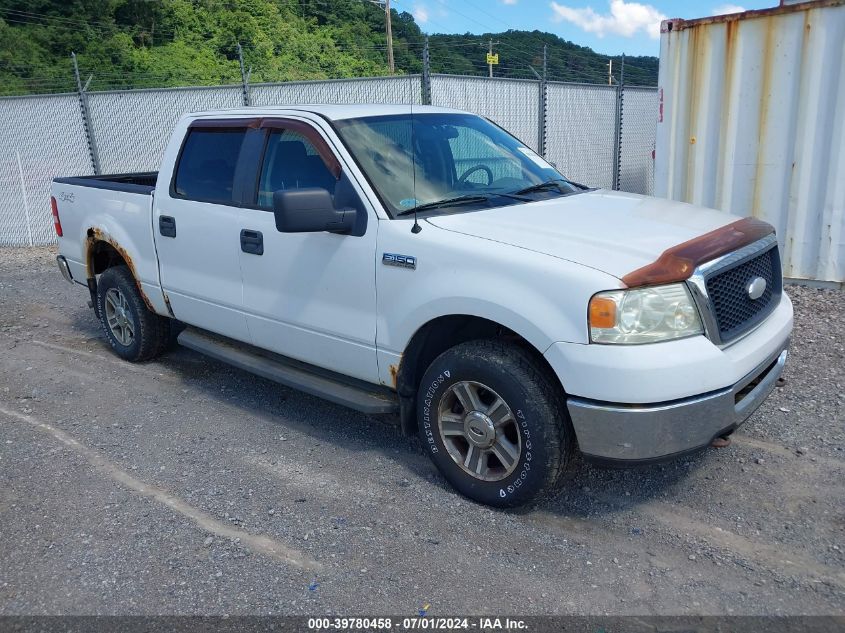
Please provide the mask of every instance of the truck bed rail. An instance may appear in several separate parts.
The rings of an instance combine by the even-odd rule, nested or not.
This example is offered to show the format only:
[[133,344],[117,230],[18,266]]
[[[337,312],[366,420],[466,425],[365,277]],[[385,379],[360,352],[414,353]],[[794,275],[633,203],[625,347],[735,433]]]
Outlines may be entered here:
[[158,176],[158,171],[144,172],[121,174],[66,177],[54,179],[54,183],[73,185],[151,195],[155,188]]

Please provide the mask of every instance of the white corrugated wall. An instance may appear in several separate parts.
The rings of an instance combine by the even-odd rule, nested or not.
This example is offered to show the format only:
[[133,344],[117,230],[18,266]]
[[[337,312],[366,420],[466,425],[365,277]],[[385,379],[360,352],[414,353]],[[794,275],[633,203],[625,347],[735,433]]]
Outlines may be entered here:
[[823,0],[740,14],[690,21],[670,20],[662,24],[655,171],[655,195],[761,218],[776,226],[783,254],[786,277],[838,282],[845,282],[845,0]]

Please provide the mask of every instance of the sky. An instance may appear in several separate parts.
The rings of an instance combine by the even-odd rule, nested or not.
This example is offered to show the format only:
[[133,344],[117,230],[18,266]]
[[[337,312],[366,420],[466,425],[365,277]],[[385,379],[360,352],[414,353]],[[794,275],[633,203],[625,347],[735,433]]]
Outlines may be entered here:
[[671,17],[688,19],[776,6],[779,0],[738,0],[732,3],[721,0],[652,0],[648,2],[621,0],[391,0],[393,9],[411,12],[421,29],[427,33],[471,33],[498,32],[510,29],[547,31],[580,45],[588,46],[597,52],[610,55],[659,55],[659,27],[661,20]]

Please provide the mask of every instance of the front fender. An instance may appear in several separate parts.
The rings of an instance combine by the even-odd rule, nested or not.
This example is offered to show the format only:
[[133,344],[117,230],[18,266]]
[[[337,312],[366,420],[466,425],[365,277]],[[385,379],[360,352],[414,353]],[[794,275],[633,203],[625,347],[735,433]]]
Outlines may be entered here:
[[442,316],[469,315],[493,321],[517,333],[543,354],[554,342],[588,343],[587,308],[590,297],[599,290],[622,287],[620,280],[605,273],[558,258],[524,249],[440,230],[429,223],[418,236],[400,229],[401,221],[380,222],[380,259],[382,251],[416,257],[416,269],[377,264],[378,309],[377,342],[380,380],[385,384],[393,384],[389,366],[398,366],[401,356],[415,332],[429,322]]

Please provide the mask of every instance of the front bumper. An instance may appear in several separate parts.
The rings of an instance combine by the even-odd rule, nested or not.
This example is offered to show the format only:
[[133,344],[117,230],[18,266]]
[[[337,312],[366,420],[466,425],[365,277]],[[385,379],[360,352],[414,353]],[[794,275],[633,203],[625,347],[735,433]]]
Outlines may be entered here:
[[787,356],[788,339],[777,351],[731,387],[697,396],[655,404],[617,404],[572,397],[568,401],[568,408],[581,450],[586,458],[612,464],[616,463],[660,461],[706,447],[717,437],[731,433],[750,417],[772,391],[783,370]]

